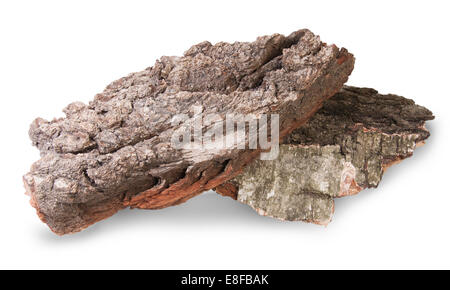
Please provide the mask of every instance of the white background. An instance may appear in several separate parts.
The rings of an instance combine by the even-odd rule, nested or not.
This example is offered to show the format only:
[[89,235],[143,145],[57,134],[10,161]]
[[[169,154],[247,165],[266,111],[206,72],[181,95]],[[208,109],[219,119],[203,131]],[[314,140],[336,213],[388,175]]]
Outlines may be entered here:
[[[449,110],[449,48],[449,1],[337,1],[222,1],[43,1],[1,1],[0,7],[1,181],[0,220],[0,268],[144,268],[148,269],[205,268],[233,269],[414,268],[450,268]],[[432,135],[425,147],[418,149],[413,157],[389,169],[378,189],[364,191],[357,196],[337,200],[334,221],[327,227],[295,222],[283,222],[259,216],[247,206],[211,193],[201,195],[180,206],[154,211],[126,210],[78,234],[61,237],[54,235],[37,217],[24,193],[21,177],[39,157],[37,149],[32,147],[27,135],[29,124],[38,116],[48,119],[63,116],[61,109],[73,101],[79,100],[87,103],[111,81],[152,65],[161,55],[180,55],[192,45],[202,41],[253,41],[256,36],[277,33],[287,34],[301,28],[309,28],[325,42],[343,46],[356,55],[356,67],[348,82],[353,85],[373,87],[384,93],[394,93],[408,97],[432,110],[437,118],[428,125]]]

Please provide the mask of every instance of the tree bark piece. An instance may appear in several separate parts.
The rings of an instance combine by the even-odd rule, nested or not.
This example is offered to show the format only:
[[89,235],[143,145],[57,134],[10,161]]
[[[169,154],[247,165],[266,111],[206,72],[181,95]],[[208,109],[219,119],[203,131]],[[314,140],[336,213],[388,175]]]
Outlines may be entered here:
[[417,105],[411,100],[394,95],[380,95],[376,90],[364,88],[345,87],[325,104],[304,126],[293,131],[282,143],[278,159],[271,161],[256,160],[244,169],[243,173],[234,179],[217,187],[216,191],[221,194],[232,197],[254,208],[258,213],[285,220],[299,220],[321,224],[327,224],[331,221],[334,210],[333,198],[346,196],[355,194],[366,188],[377,187],[385,170],[390,166],[412,155],[416,146],[423,144],[430,134],[424,127],[425,122],[434,118],[431,112],[425,108]]
[[[113,82],[88,105],[74,102],[64,109],[66,117],[50,121],[37,118],[30,127],[30,136],[34,144],[41,152],[41,159],[34,163],[29,173],[24,176],[25,187],[40,218],[57,234],[65,234],[79,231],[94,223],[106,218],[126,207],[156,209],[178,204],[202,192],[213,188],[237,175],[243,167],[259,155],[260,150],[245,150],[235,149],[219,150],[175,149],[171,143],[171,137],[178,129],[189,130],[171,122],[175,115],[183,113],[194,119],[214,112],[223,117],[229,113],[258,115],[278,113],[280,117],[280,138],[303,124],[319,109],[324,101],[335,94],[344,84],[353,68],[354,57],[344,49],[322,43],[319,38],[307,30],[299,30],[286,37],[279,34],[261,37],[254,42],[219,43],[215,45],[205,42],[193,46],[181,57],[163,57],[151,67]],[[201,106],[204,111],[195,113],[196,106]]]

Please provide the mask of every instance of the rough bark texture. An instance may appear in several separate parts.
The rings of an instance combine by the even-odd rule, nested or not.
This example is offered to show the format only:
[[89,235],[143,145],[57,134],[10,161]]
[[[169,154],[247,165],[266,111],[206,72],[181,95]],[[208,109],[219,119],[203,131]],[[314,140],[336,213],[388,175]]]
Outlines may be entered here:
[[224,195],[230,196],[252,207],[261,214],[285,220],[299,220],[323,224],[330,222],[334,211],[333,198],[356,194],[367,187],[377,187],[385,170],[393,164],[412,155],[416,146],[422,144],[429,134],[424,125],[426,121],[434,118],[431,112],[425,108],[417,105],[411,100],[394,95],[381,95],[372,89],[349,87],[344,87],[339,93],[325,103],[322,109],[303,126],[293,131],[283,142],[278,159],[271,161],[256,160],[244,169],[243,173],[234,179],[217,187],[216,191]]
[[[174,126],[171,122],[173,115],[184,113],[195,119],[210,113],[216,113],[223,117],[229,113],[280,114],[280,138],[306,122],[321,106],[324,101],[335,94],[344,84],[353,68],[355,58],[345,50],[322,43],[319,38],[307,30],[300,30],[286,37],[278,34],[261,37],[254,42],[219,43],[215,45],[205,42],[193,46],[181,57],[162,57],[154,66],[113,82],[89,104],[74,103],[65,108],[66,117],[51,121],[36,119],[30,127],[30,136],[34,144],[41,152],[41,159],[33,164],[30,172],[24,176],[25,187],[40,218],[57,234],[65,234],[79,231],[96,222],[108,217],[124,207],[155,209],[178,204],[206,190],[213,188],[237,175],[243,167],[259,155],[260,150],[244,150],[234,149],[205,151],[194,149],[177,150],[171,146],[171,135],[178,129],[186,130],[181,126]],[[203,105],[203,112],[194,116],[193,107]]]

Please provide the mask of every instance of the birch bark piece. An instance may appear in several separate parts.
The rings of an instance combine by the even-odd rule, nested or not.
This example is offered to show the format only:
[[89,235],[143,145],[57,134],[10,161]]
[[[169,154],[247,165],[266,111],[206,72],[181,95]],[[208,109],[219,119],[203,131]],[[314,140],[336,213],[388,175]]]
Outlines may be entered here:
[[293,221],[298,220],[326,225],[331,221],[334,211],[334,198],[356,194],[366,188],[377,187],[386,169],[392,165],[412,155],[415,148],[423,144],[430,134],[425,128],[425,121],[434,119],[431,112],[425,108],[415,104],[412,100],[394,95],[380,95],[376,90],[346,86],[332,98],[303,126],[293,131],[282,143],[278,159],[271,161],[256,160],[244,169],[242,174],[232,180],[217,187],[216,191],[223,195],[229,196],[254,208],[258,213],[280,219]]

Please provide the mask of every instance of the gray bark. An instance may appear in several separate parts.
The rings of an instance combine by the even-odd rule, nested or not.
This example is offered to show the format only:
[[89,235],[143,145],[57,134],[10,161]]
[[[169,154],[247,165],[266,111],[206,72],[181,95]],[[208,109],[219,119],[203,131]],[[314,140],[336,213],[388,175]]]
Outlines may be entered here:
[[304,126],[295,130],[286,138],[280,148],[280,154],[278,159],[271,161],[256,160],[244,169],[243,173],[234,179],[219,186],[215,191],[230,196],[252,207],[261,214],[285,220],[299,220],[321,224],[327,224],[331,221],[334,210],[333,198],[355,194],[366,188],[377,187],[386,169],[393,164],[412,155],[416,146],[423,144],[430,134],[424,127],[425,122],[434,118],[431,112],[408,99],[394,95],[381,95],[372,89],[345,87],[325,104]]

